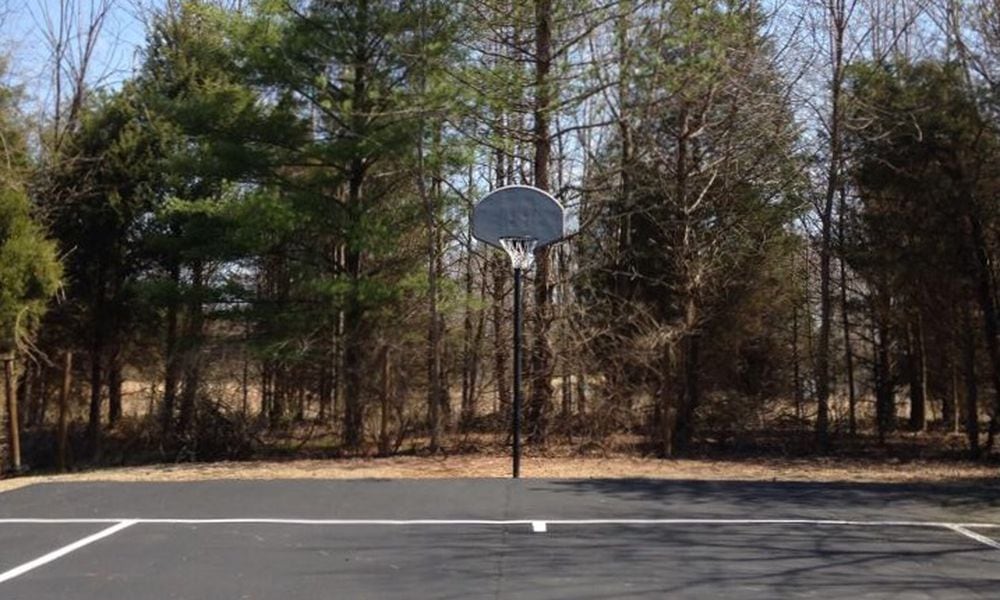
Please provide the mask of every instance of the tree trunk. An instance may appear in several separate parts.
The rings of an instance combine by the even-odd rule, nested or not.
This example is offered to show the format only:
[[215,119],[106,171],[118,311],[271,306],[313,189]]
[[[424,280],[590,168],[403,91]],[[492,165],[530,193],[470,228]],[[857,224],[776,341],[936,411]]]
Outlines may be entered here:
[[379,444],[379,455],[384,457],[389,455],[391,450],[391,444],[388,427],[390,408],[390,401],[392,393],[391,366],[391,348],[387,345],[383,347],[382,358],[382,371],[380,397],[380,428],[378,446]]
[[34,424],[35,416],[39,402],[35,388],[39,378],[38,375],[39,365],[33,364],[32,361],[24,360],[20,375],[18,379],[16,398],[18,405],[18,409],[20,420],[19,427],[24,428],[25,426],[30,427]]
[[970,453],[973,458],[978,458],[980,454],[979,433],[978,387],[976,369],[976,340],[969,308],[965,302],[962,302],[962,353],[963,375],[965,382],[965,427]]
[[106,348],[107,321],[106,280],[106,270],[103,265],[98,264],[94,295],[90,306],[92,316],[91,331],[89,348],[90,360],[90,398],[87,437],[90,455],[96,463],[101,458],[101,410],[104,369],[103,361]]
[[14,472],[19,472],[21,468],[21,460],[18,410],[14,386],[14,371],[13,366],[14,358],[11,354],[3,358],[4,366],[4,376],[5,398],[7,411],[8,443],[10,455],[10,463]]
[[675,453],[675,440],[678,391],[676,384],[675,370],[676,348],[671,342],[664,345],[660,359],[658,396],[660,440],[660,458],[672,458]]
[[331,414],[331,410],[332,390],[330,374],[329,360],[325,360],[320,368],[319,377],[319,410],[317,418],[319,421],[325,423]]
[[91,457],[95,462],[99,461],[101,454],[101,410],[103,379],[103,373],[102,356],[104,351],[103,328],[100,323],[101,319],[95,319],[95,332],[91,341],[90,354],[90,400],[87,436]]
[[242,355],[241,391],[241,417],[246,418],[249,413],[249,371],[250,357],[247,350],[248,340],[244,338],[244,345]]
[[831,1],[827,4],[830,29],[830,61],[831,73],[830,88],[829,151],[826,188],[820,211],[821,236],[820,244],[820,318],[816,359],[816,390],[817,400],[816,441],[817,447],[822,453],[829,448],[829,402],[831,385],[829,360],[832,317],[831,270],[833,205],[836,193],[840,186],[842,159],[842,89],[844,77],[844,37],[851,12],[840,1]]
[[830,379],[829,357],[830,347],[830,335],[832,316],[831,310],[830,283],[829,213],[825,212],[823,218],[823,229],[820,253],[820,323],[816,351],[816,393],[817,397],[816,442],[819,451],[824,452],[829,448],[829,413]]
[[[364,363],[365,351],[368,345],[365,308],[361,296],[363,257],[361,249],[355,244],[347,244],[344,253],[345,270],[349,280],[349,286],[344,313],[344,403],[343,432],[344,446],[350,451],[359,450],[364,440]],[[354,30],[352,78],[352,105],[348,123],[353,135],[363,138],[368,127],[370,104],[368,95],[371,42],[368,29],[369,9],[367,2],[363,2],[358,5]],[[347,204],[348,226],[354,229],[361,226],[364,212],[363,191],[368,166],[359,148],[348,164],[347,181]]]
[[57,463],[59,471],[64,472],[68,469],[68,434],[69,400],[72,381],[72,351],[66,350],[65,355],[62,376],[62,384],[60,389],[57,431]]
[[839,260],[840,272],[840,306],[844,343],[845,373],[847,382],[849,420],[848,427],[850,436],[855,436],[857,432],[857,401],[855,388],[854,361],[853,349],[851,339],[849,305],[848,301],[846,263],[845,257],[846,251],[846,243],[845,222],[847,209],[845,188],[842,184],[839,189],[838,234],[840,256]]
[[[544,444],[547,434],[549,413],[553,394],[552,379],[553,372],[552,355],[549,338],[551,319],[549,269],[549,249],[543,249],[536,254],[536,262],[534,286],[534,317],[532,321],[534,337],[531,358],[531,392],[528,406],[527,425],[530,442]],[[534,58],[535,76],[534,121],[533,141],[534,145],[534,186],[548,192],[549,184],[549,164],[551,153],[549,126],[551,103],[551,83],[549,79],[552,57],[552,0],[535,0],[535,53]]]
[[278,428],[284,424],[284,419],[286,412],[287,380],[287,367],[284,363],[277,361],[273,361],[271,373],[271,391],[268,418],[271,427]]
[[[560,347],[557,353],[558,358],[557,362],[561,389],[561,401],[560,420],[567,434],[568,442],[571,443],[573,432],[572,422],[573,400],[573,394],[574,390],[572,382],[573,362],[575,353],[572,349],[572,322],[568,315],[567,305],[574,301],[571,297],[572,289],[568,261],[568,249],[565,245],[556,249],[558,292],[560,300],[559,307],[559,333]],[[562,180],[562,169],[563,161],[560,161],[560,180]]]
[[[633,294],[634,285],[630,276],[634,259],[632,238],[633,232],[633,160],[634,148],[632,130],[629,119],[630,115],[629,101],[631,92],[630,77],[632,69],[632,51],[629,37],[630,19],[633,8],[631,0],[623,0],[618,7],[619,14],[616,25],[618,72],[617,90],[618,122],[621,150],[618,167],[620,175],[618,195],[620,199],[617,208],[617,227],[614,254],[613,295],[611,325],[616,328],[615,335],[625,334],[629,317],[626,313]],[[673,452],[672,423],[670,433],[661,435],[664,444],[663,455],[668,455]],[[609,389],[614,397],[625,397],[629,392],[621,388],[618,382],[626,378],[615,378],[614,383]],[[661,420],[668,416],[664,409],[666,399],[657,404]],[[669,390],[662,393],[669,395]]]
[[294,379],[293,392],[295,399],[295,407],[294,422],[301,423],[305,420],[306,406],[305,389],[302,376],[304,375],[301,371],[301,367],[297,367],[293,369],[291,374]]
[[674,451],[683,453],[689,450],[692,441],[694,429],[694,419],[700,400],[700,381],[699,377],[700,367],[700,335],[696,332],[697,322],[697,309],[693,299],[689,299],[685,319],[685,329],[692,332],[685,336],[682,343],[683,363],[683,372],[682,376],[683,388],[680,398],[680,405],[677,411],[674,436]]
[[949,361],[949,368],[951,372],[951,388],[944,398],[942,409],[942,420],[947,432],[959,433],[959,418],[958,414],[959,410],[961,393],[960,392],[960,381],[959,369],[954,362]]
[[[474,402],[475,387],[474,358],[472,354],[472,343],[473,329],[471,304],[470,300],[472,291],[471,280],[471,273],[466,273],[466,297],[463,318],[462,376],[460,430],[465,432],[476,416]],[[467,254],[467,262],[471,262],[471,254]]]
[[885,443],[887,433],[892,430],[895,417],[895,405],[893,395],[892,370],[889,352],[889,328],[883,316],[876,316],[876,326],[877,332],[875,366],[876,416],[877,432],[880,445]]
[[[338,310],[337,314],[336,331],[332,361],[331,402],[331,418],[335,423],[340,422],[343,416],[342,399],[344,395],[343,388],[345,384],[344,339],[346,328],[346,314],[344,310]],[[342,248],[340,253],[342,266],[346,269],[346,251]]]
[[680,331],[680,387],[678,391],[673,438],[673,452],[683,452],[688,449],[693,433],[693,419],[699,398],[699,322],[700,316],[697,302],[698,286],[696,273],[697,255],[693,233],[694,228],[693,221],[697,217],[690,208],[687,195],[689,174],[689,167],[697,160],[692,155],[691,143],[692,117],[688,107],[683,107],[677,116],[678,126],[674,181],[677,203],[682,209],[682,230],[680,234],[679,269],[684,281],[682,325]]
[[620,261],[615,276],[616,295],[620,298],[624,296],[627,271],[624,267],[624,260],[631,250],[632,216],[632,202],[631,198],[632,186],[632,161],[633,147],[632,132],[628,118],[629,114],[628,103],[631,92],[629,76],[631,72],[629,29],[632,6],[631,0],[622,0],[619,5],[619,15],[617,25],[617,35],[619,74],[617,95],[618,109],[618,124],[621,147],[621,153],[619,165],[620,179],[621,214],[617,239],[617,257]]
[[178,341],[179,319],[179,307],[178,296],[181,284],[180,264],[174,263],[170,265],[170,275],[173,286],[173,292],[167,306],[166,325],[166,359],[163,402],[161,408],[160,420],[161,436],[168,446],[172,443],[174,433],[174,420],[177,394],[181,370],[181,355]]
[[204,281],[204,266],[201,260],[194,260],[191,267],[192,275],[192,284],[187,309],[187,329],[184,342],[184,380],[181,392],[177,432],[181,437],[189,435],[194,424],[196,408],[201,382],[201,359],[200,355],[204,324],[204,318],[202,301]]
[[[363,401],[362,399],[364,371],[365,328],[363,324],[364,313],[360,296],[362,265],[362,258],[359,250],[350,248],[346,251],[345,264],[350,280],[350,284],[345,311],[344,349],[344,413],[343,422],[345,447],[352,451],[359,449],[364,438]],[[355,160],[349,190],[349,209],[352,213],[352,223],[356,224],[359,217],[363,176],[363,167],[360,160]]]
[[909,429],[916,432],[924,431],[926,427],[926,402],[927,386],[922,323],[918,315],[916,322],[909,324],[907,332],[907,368],[910,402]]
[[492,323],[493,327],[494,351],[494,367],[499,411],[505,422],[509,420],[511,408],[511,388],[508,382],[508,373],[507,366],[509,347],[504,325],[504,303],[507,268],[502,261],[493,257],[490,261],[493,273]]
[[273,360],[261,360],[260,371],[260,391],[261,398],[258,417],[267,424],[268,428],[272,428],[276,425],[271,420],[272,408],[274,393],[274,365]]
[[[427,272],[428,282],[428,317],[426,366],[427,376],[427,409],[430,438],[428,447],[432,453],[440,449],[442,429],[442,406],[446,391],[442,383],[442,355],[443,321],[438,308],[439,292],[441,242],[438,223],[440,216],[440,189],[437,184],[427,185],[427,178],[432,175],[427,172],[425,140],[427,116],[420,116],[417,136],[417,190],[425,211]],[[417,71],[418,87],[421,94],[427,94],[426,57],[422,57],[423,61]],[[432,152],[438,150],[440,124],[435,122]],[[419,34],[422,41],[427,32],[422,14],[419,23]],[[433,175],[433,181],[440,181],[443,175],[436,169]]]
[[[466,249],[464,277],[465,283],[465,295],[463,311],[463,333],[462,386],[460,428],[465,432],[475,419],[475,405],[479,357],[478,350],[479,346],[478,337],[474,323],[474,312],[472,307],[473,287],[473,257],[470,245]],[[482,318],[480,313],[479,320],[480,328],[482,323]]]
[[123,414],[122,401],[122,361],[120,349],[116,344],[111,353],[108,369],[108,390],[109,406],[108,421],[109,427],[114,427],[118,422]]
[[[450,363],[447,347],[442,344],[439,374],[439,392],[438,397],[441,426],[443,431],[451,431],[453,420],[453,410],[450,391],[451,389],[450,379],[451,372],[449,368]],[[445,322],[444,317],[439,315],[439,326],[438,339],[443,341],[446,337]],[[439,263],[439,273],[443,272],[443,265]]]
[[803,411],[804,397],[801,374],[800,362],[801,362],[798,342],[799,336],[799,306],[797,300],[792,308],[792,346],[793,380],[793,391],[795,407],[795,414],[797,423],[802,425],[804,417]]
[[418,189],[424,204],[427,232],[426,244],[428,287],[428,317],[426,369],[428,386],[427,395],[428,424],[430,436],[429,444],[431,452],[435,452],[441,447],[441,412],[442,392],[441,377],[442,361],[441,332],[442,326],[438,306],[439,253],[438,216],[438,199],[428,191],[425,179],[423,135],[418,141]]
[[977,298],[982,316],[985,345],[991,369],[990,373],[994,396],[994,401],[991,407],[987,441],[984,448],[987,452],[992,448],[995,436],[1000,428],[1000,341],[998,341],[998,320],[992,281],[991,263],[981,222],[975,215],[969,217],[971,235],[975,259],[975,270]]
[[31,420],[33,425],[44,426],[46,420],[51,394],[51,383],[47,373],[47,367],[41,367],[38,372],[39,381],[38,382],[39,387],[37,395],[38,399],[35,408],[37,412],[33,415]]

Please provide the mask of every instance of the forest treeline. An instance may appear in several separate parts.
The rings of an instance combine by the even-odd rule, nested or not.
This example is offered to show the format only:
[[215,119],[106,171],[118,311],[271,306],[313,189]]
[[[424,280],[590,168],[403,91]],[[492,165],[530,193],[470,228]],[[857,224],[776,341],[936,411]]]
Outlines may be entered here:
[[748,0],[169,0],[145,13],[146,38],[131,72],[111,83],[97,76],[94,55],[116,0],[61,0],[45,22],[51,58],[44,103],[20,88],[7,59],[0,97],[0,343],[5,365],[5,468],[301,455],[338,455],[457,450],[507,443],[511,404],[511,271],[508,258],[469,239],[468,215],[476,200],[500,185],[529,184],[551,192],[567,208],[568,239],[541,252],[527,280],[524,426],[532,446],[616,447],[666,457],[733,447],[825,454],[859,443],[870,452],[889,452],[898,441],[980,457],[995,455],[1000,422],[1000,354],[997,312],[1000,236],[1000,11],[989,0],[793,0],[782,4]]

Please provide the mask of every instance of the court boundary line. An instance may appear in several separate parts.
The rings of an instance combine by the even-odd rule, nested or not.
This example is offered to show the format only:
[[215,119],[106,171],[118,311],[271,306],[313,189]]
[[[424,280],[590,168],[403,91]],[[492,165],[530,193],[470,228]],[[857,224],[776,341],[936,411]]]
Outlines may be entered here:
[[248,517],[242,518],[144,518],[140,517],[76,518],[0,518],[0,525],[31,524],[117,524],[125,522],[132,524],[177,524],[182,525],[243,524],[310,525],[349,526],[355,525],[384,526],[436,526],[476,525],[495,526],[520,525],[533,526],[536,522],[551,525],[776,525],[871,527],[906,527],[951,528],[958,527],[974,529],[987,528],[1000,528],[1000,522],[971,522],[892,520],[853,520],[793,518],[783,519],[695,518],[617,518],[567,519],[538,517],[518,519],[441,519],[427,518],[405,519],[351,519],[341,518],[323,519]]
[[969,529],[965,526],[954,524],[947,527],[950,529],[962,535],[995,549],[1000,550],[1000,541],[994,540],[994,539],[983,535]]
[[43,555],[35,559],[22,564],[0,574],[0,584],[20,576],[24,574],[61,558],[79,549],[111,536],[135,524],[135,520],[119,520],[116,524]]

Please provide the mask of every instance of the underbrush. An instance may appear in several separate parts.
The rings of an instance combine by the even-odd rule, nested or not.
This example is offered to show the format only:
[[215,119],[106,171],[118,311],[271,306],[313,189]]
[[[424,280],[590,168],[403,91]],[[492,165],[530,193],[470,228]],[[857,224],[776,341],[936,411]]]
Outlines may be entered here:
[[[360,448],[350,449],[343,447],[337,419],[289,418],[270,426],[262,419],[221,405],[206,403],[199,407],[195,421],[186,435],[161,436],[161,424],[151,417],[126,417],[104,432],[98,453],[91,451],[82,422],[70,426],[68,463],[75,469],[105,466],[132,466],[169,463],[262,460],[326,459],[350,457],[456,455],[506,456],[510,451],[510,434],[505,418],[495,414],[478,417],[461,428],[453,427],[446,431],[436,452],[430,453],[429,433],[422,423],[409,421],[405,430],[391,430],[392,439],[380,439],[380,430],[369,425],[369,434]],[[964,461],[969,459],[966,436],[933,428],[923,432],[894,431],[881,444],[867,422],[860,423],[867,429],[855,436],[835,427],[827,452],[817,453],[815,436],[808,424],[790,420],[767,427],[724,427],[705,419],[688,450],[674,457],[733,461],[767,459],[861,459],[894,463],[923,460]],[[658,457],[660,448],[649,426],[638,425],[609,432],[596,426],[593,418],[578,416],[554,420],[545,444],[530,443],[530,431],[523,432],[522,442],[526,456],[559,457]],[[51,425],[26,429],[22,438],[23,464],[32,471],[54,471],[57,465],[55,429]],[[979,459],[986,463],[1000,462],[996,449]]]

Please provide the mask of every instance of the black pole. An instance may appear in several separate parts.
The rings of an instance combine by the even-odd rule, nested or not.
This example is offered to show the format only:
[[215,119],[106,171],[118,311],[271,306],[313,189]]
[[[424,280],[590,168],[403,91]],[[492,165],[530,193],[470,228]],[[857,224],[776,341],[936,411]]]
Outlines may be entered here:
[[514,316],[513,351],[514,385],[512,430],[513,448],[513,478],[519,478],[520,464],[520,418],[522,398],[521,367],[521,330],[522,326],[521,309],[521,278],[522,272],[520,268],[514,268]]

